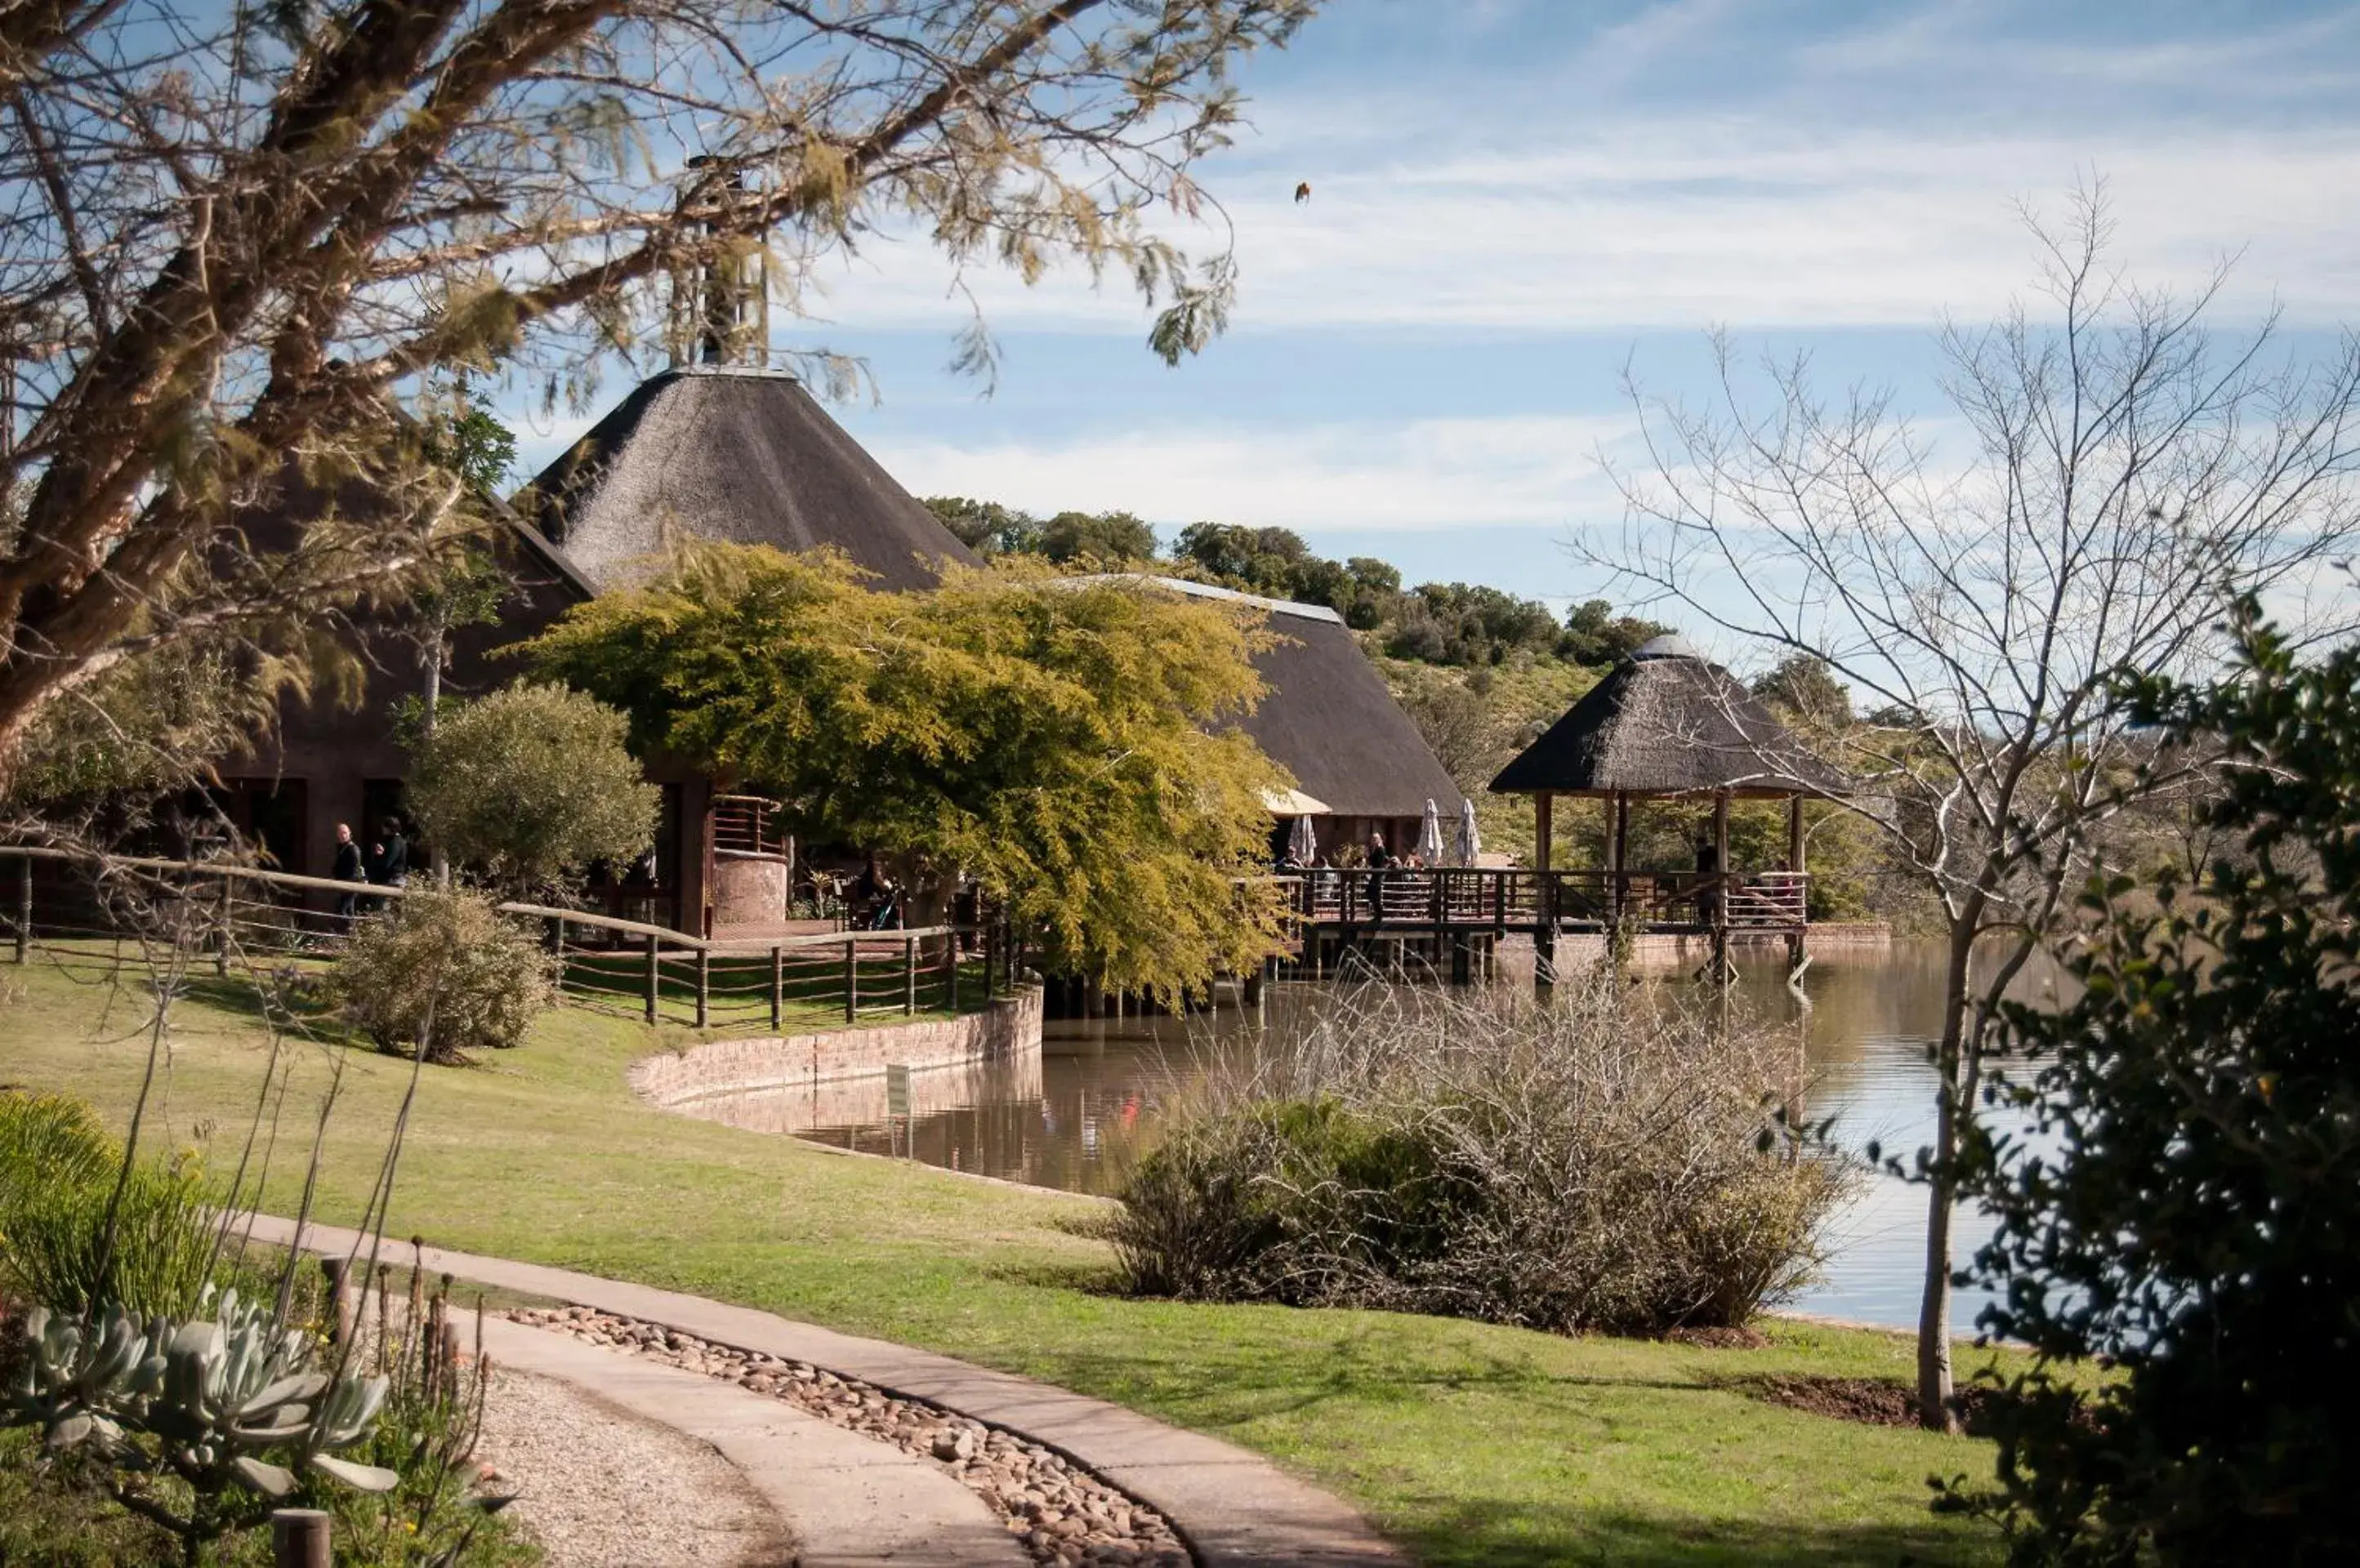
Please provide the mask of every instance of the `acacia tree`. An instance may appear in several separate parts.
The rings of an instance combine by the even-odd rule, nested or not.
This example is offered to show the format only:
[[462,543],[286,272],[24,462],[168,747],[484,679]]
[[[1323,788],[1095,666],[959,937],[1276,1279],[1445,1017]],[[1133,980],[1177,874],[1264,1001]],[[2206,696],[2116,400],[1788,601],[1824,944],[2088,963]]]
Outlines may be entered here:
[[2087,191],[2062,229],[2034,227],[2043,258],[2039,310],[2020,305],[1995,326],[1941,333],[1957,434],[1947,443],[1896,414],[1885,392],[1821,400],[1799,362],[1769,367],[1767,406],[1757,406],[1722,340],[1719,398],[1709,408],[1675,406],[1636,393],[1651,462],[1619,477],[1628,511],[1618,544],[1579,546],[1638,593],[1679,604],[1684,619],[1819,661],[1873,712],[1872,723],[1829,733],[1861,790],[1851,804],[1880,825],[1893,855],[1939,900],[1948,945],[1934,1147],[1916,1157],[1929,1199],[1918,1365],[1921,1421],[1950,1426],[1952,1161],[1972,1107],[1999,1003],[2086,872],[2090,836],[2144,793],[2186,784],[2200,757],[2163,757],[2107,696],[2117,672],[2201,674],[2223,654],[2223,613],[2240,594],[2288,595],[2352,548],[2360,439],[2360,345],[2310,365],[2281,354],[2273,321],[2228,339],[2205,326],[2224,274],[2187,298],[2136,287],[2109,260],[2103,193]]
[[[1001,264],[1032,279],[1062,256],[1128,278],[1159,311],[1150,343],[1169,360],[1198,347],[1224,321],[1231,273],[1226,253],[1193,261],[1148,224],[1156,203],[1203,213],[1191,169],[1238,117],[1227,67],[1241,52],[1288,39],[1317,0],[346,0],[191,9],[162,0],[39,0],[0,15],[0,795],[27,731],[47,705],[140,654],[201,635],[245,637],[318,622],[325,608],[419,562],[450,527],[464,487],[402,432],[405,409],[445,372],[498,367],[559,396],[586,394],[602,356],[764,339],[765,313],[708,309],[756,273],[761,299],[793,310],[813,271],[868,234],[910,233],[938,248],[953,271]],[[288,483],[290,465],[324,500],[293,541],[252,538],[233,524]],[[961,354],[988,366],[991,348],[978,326]]]
[[1122,989],[1198,992],[1220,971],[1249,972],[1277,947],[1276,909],[1252,878],[1267,869],[1268,794],[1292,782],[1232,722],[1262,694],[1251,659],[1263,635],[1234,606],[1155,589],[1148,578],[1059,576],[1021,562],[986,572],[956,572],[928,593],[875,593],[839,557],[710,545],[685,553],[661,580],[580,605],[530,647],[543,670],[631,714],[634,746],[683,757],[784,799],[805,839],[910,856],[934,877],[971,875],[1042,947],[1051,968]]

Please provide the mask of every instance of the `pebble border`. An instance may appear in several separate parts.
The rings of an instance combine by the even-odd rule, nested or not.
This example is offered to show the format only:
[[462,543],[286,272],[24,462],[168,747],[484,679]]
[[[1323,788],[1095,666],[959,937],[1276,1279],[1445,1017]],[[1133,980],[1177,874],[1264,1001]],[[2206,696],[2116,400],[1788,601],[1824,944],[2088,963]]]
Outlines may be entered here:
[[926,1401],[891,1395],[871,1385],[802,1361],[729,1347],[665,1325],[577,1305],[507,1309],[495,1314],[522,1325],[555,1332],[722,1380],[790,1403],[833,1424],[886,1442],[940,1468],[976,1493],[1035,1563],[1048,1568],[1082,1564],[1125,1568],[1187,1568],[1195,1561],[1166,1518],[1055,1451]]

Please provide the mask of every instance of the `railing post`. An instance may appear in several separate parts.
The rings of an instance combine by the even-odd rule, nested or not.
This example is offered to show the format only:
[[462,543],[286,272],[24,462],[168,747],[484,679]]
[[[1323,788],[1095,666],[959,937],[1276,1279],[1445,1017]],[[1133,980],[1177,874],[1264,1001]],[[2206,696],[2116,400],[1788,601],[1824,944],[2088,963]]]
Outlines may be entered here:
[[645,936],[645,1019],[651,1026],[658,1021],[660,981],[659,937],[651,931]]
[[781,944],[773,944],[770,951],[771,967],[770,995],[770,1027],[775,1030],[782,1027],[783,996],[783,950]]
[[917,937],[912,934],[904,934],[904,1016],[913,1016],[916,1009],[917,991]]
[[945,987],[947,1010],[956,1017],[959,1011],[960,966],[959,935],[955,931],[945,939],[946,964]]
[[32,856],[27,854],[18,855],[18,869],[15,951],[16,961],[19,965],[27,963],[30,942],[32,905]]
[[220,877],[220,891],[216,900],[216,922],[213,943],[214,970],[217,977],[225,977],[228,972],[229,935],[229,923],[231,916],[231,879],[225,872]]
[[845,942],[844,971],[845,995],[845,1017],[847,1023],[857,1022],[858,1003],[858,936],[847,934]]
[[282,1508],[271,1513],[273,1568],[330,1568],[332,1561],[331,1541],[332,1515],[323,1510],[306,1508]]
[[695,970],[695,1027],[701,1029],[709,1026],[710,953],[709,948],[700,945],[696,951]]

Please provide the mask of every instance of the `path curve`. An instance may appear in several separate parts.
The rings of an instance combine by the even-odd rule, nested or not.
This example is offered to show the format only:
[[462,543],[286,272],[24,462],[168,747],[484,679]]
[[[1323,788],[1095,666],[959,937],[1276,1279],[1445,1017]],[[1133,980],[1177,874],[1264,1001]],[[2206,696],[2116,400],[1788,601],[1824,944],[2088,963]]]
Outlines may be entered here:
[[[551,1267],[475,1256],[429,1247],[421,1257],[427,1270],[666,1325],[735,1349],[795,1359],[875,1385],[893,1395],[927,1401],[1051,1448],[1163,1512],[1206,1568],[1406,1568],[1408,1557],[1385,1541],[1349,1506],[1237,1446],[1061,1388],[919,1349],[825,1329],[753,1309]],[[259,1241],[329,1255],[345,1256],[363,1241],[354,1231],[314,1224],[299,1230],[292,1220],[254,1215],[252,1235]]]

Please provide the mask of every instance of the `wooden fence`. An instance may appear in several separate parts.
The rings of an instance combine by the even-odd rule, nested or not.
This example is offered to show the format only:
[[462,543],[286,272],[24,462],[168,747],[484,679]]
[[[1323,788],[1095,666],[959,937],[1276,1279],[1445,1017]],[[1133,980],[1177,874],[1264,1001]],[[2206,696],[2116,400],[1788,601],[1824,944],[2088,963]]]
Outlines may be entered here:
[[[1017,956],[995,930],[956,926],[818,933],[742,942],[700,938],[663,927],[569,908],[510,901],[497,907],[535,927],[555,960],[563,1003],[655,1022],[768,1029],[973,1008],[1014,983]],[[91,942],[139,939],[210,951],[217,973],[227,974],[233,956],[286,961],[332,959],[364,921],[391,918],[393,906],[430,888],[377,887],[282,873],[234,864],[100,855],[40,846],[0,845],[0,877],[8,945],[20,964],[40,945],[66,953]],[[37,904],[37,882],[46,881],[48,898]],[[52,874],[37,879],[36,866],[47,863]]]

